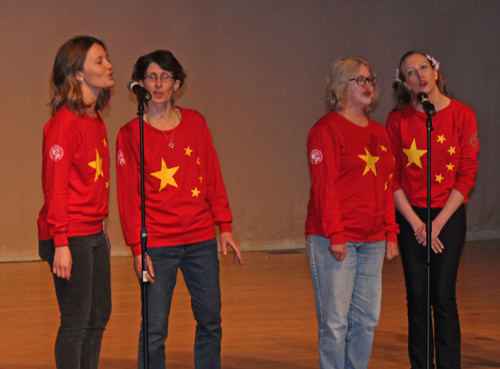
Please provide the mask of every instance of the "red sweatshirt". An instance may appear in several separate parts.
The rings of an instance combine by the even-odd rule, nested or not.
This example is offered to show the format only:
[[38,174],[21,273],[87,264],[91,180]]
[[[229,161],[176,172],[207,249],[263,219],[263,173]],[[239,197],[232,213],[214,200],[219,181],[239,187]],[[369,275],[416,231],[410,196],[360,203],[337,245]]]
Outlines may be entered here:
[[394,161],[385,127],[374,121],[368,120],[368,127],[361,127],[349,121],[335,111],[331,111],[317,122],[310,131],[307,142],[312,182],[306,224],[306,235],[318,235],[330,239],[330,244],[341,244],[347,241],[370,242],[385,240],[397,243],[398,226],[395,221],[395,213],[392,192],[390,192]]
[[[446,108],[439,111],[432,119],[434,129],[431,133],[431,207],[436,208],[442,208],[445,204],[452,188],[458,190],[465,198],[464,202],[468,202],[468,194],[475,182],[475,176],[477,169],[479,144],[477,134],[477,125],[474,112],[467,106],[453,99]],[[415,109],[411,102],[406,108],[389,113],[386,124],[396,162],[393,186],[393,191],[403,189],[411,205],[424,208],[427,206],[427,141],[426,114]]]
[[68,245],[68,237],[83,236],[98,233],[102,230],[102,223],[108,214],[109,180],[109,154],[106,128],[100,116],[92,117],[87,115],[79,116],[62,107],[49,121],[44,128],[42,174],[42,187],[44,195],[44,204],[39,214],[38,222],[39,240],[54,239],[55,246]]
[[[216,153],[212,143],[212,138],[204,118],[196,111],[180,108],[182,113],[180,124],[174,130],[161,131],[144,122],[145,170],[145,194],[147,241],[147,248],[180,245],[204,241],[215,237],[214,224],[218,225],[221,232],[231,231],[232,216]],[[122,227],[126,242],[131,248],[134,256],[141,253],[140,234],[141,227],[140,188],[139,118],[136,118],[121,128],[117,140],[117,174],[118,202]],[[169,147],[170,138],[174,145],[173,149]]]

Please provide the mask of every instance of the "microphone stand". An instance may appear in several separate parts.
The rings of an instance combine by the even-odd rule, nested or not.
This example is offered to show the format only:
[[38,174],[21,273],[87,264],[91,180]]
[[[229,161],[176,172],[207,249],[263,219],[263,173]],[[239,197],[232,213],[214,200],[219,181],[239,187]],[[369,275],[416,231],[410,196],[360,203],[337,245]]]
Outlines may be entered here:
[[141,233],[142,265],[141,293],[142,311],[143,350],[143,355],[144,369],[149,369],[149,354],[148,331],[148,300],[147,287],[149,284],[147,277],[148,273],[147,258],[147,236],[145,210],[145,192],[144,169],[144,125],[143,121],[144,113],[144,100],[138,98],[138,113],[140,125],[140,159],[141,205]]
[[427,232],[426,236],[427,248],[427,261],[426,265],[427,269],[427,338],[426,342],[427,346],[427,369],[431,369],[430,355],[431,349],[430,345],[431,339],[430,340],[431,330],[431,301],[430,303],[431,295],[430,289],[431,275],[431,253],[432,231],[431,208],[431,133],[433,130],[431,117],[436,114],[435,110],[424,110],[428,116],[426,125],[427,129],[427,221],[426,228]]

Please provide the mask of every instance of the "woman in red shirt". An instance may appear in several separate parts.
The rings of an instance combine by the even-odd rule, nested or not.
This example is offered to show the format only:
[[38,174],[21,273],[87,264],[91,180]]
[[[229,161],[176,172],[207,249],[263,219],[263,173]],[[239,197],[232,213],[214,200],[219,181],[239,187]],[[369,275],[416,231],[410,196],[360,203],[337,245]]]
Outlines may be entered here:
[[426,247],[427,195],[427,115],[414,97],[421,92],[425,92],[438,113],[432,118],[433,128],[431,142],[431,205],[432,231],[431,276],[431,300],[434,322],[434,338],[431,333],[431,356],[429,360],[433,364],[434,346],[436,351],[436,364],[438,368],[460,368],[460,327],[456,299],[456,284],[459,261],[466,234],[465,204],[468,200],[468,195],[474,184],[477,170],[477,156],[479,147],[475,114],[469,107],[449,97],[445,87],[443,75],[436,60],[417,51],[410,51],[401,58],[394,88],[397,106],[388,116],[386,126],[391,142],[396,164],[393,185],[395,206],[398,211],[397,220],[401,230],[399,241],[406,283],[409,327],[409,356],[412,369],[426,368],[427,294],[427,251]]
[[307,248],[315,294],[318,325],[318,340],[320,364],[320,369],[349,367],[366,368],[369,362],[374,334],[380,314],[382,269],[384,254],[389,261],[398,254],[396,241],[398,229],[395,219],[393,198],[390,190],[394,163],[388,136],[383,126],[367,117],[366,113],[377,99],[379,92],[374,71],[367,60],[359,57],[342,57],[333,63],[328,76],[326,99],[330,112],[319,120],[311,129],[307,142],[312,182],[306,224]]
[[[165,368],[165,343],[168,333],[168,320],[173,292],[179,268],[182,272],[192,300],[192,310],[197,323],[195,346],[195,367],[205,369],[220,368],[221,330],[221,301],[219,279],[219,264],[214,224],[220,228],[221,246],[224,256],[228,245],[234,249],[234,262],[241,261],[241,254],[231,231],[232,216],[216,153],[208,127],[202,115],[195,111],[174,105],[173,95],[182,85],[186,77],[182,67],[178,61],[169,51],[159,50],[138,58],[132,77],[152,94],[152,98],[147,104],[144,127],[145,167],[145,202],[148,255],[147,262],[149,270],[148,300],[150,369]],[[123,232],[134,256],[134,269],[140,279],[142,271],[142,261],[140,237],[141,229],[139,127],[139,119],[136,118],[120,129],[117,141],[117,167],[118,201]],[[143,364],[143,343],[141,330],[138,364],[139,369]]]
[[108,214],[109,176],[109,154],[106,128],[97,111],[103,109],[109,101],[111,88],[114,84],[113,72],[104,43],[92,37],[78,36],[65,43],[60,49],[56,57],[51,78],[52,85],[51,118],[44,128],[42,172],[42,184],[45,201],[38,218],[39,241],[39,252],[42,259],[48,261],[52,271],[61,315],[61,321],[55,345],[56,368],[70,369],[97,368],[103,332],[109,319],[111,310],[110,263],[110,250],[104,227],[104,220]]

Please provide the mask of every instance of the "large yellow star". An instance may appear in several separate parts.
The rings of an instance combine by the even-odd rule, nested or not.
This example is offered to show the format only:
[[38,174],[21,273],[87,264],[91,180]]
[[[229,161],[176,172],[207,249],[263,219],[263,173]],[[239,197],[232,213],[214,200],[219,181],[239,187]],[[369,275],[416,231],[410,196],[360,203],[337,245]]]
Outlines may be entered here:
[[103,158],[101,158],[99,154],[97,148],[96,150],[96,160],[92,162],[89,162],[88,165],[93,168],[96,169],[95,178],[95,183],[100,175],[104,177],[104,171],[103,173],[102,166]]
[[441,174],[437,175],[435,175],[436,178],[435,179],[437,182],[441,183],[441,181],[445,178],[441,176],[443,175]]
[[198,196],[201,191],[198,190],[196,186],[194,190],[191,190],[193,194],[192,193],[192,197],[198,197]]
[[366,165],[363,174],[364,176],[371,169],[375,176],[377,176],[375,163],[379,160],[379,157],[373,156],[369,153],[369,151],[365,148],[366,155],[358,155],[358,157],[359,157],[366,162]]
[[455,150],[456,147],[453,147],[451,145],[449,150],[447,150],[450,154],[451,155],[456,153]]
[[415,139],[414,139],[409,149],[404,149],[403,147],[403,151],[408,157],[408,162],[407,166],[412,165],[410,164],[415,163],[418,167],[423,168],[421,163],[420,158],[423,155],[428,151],[426,150],[418,150],[417,148]]
[[454,165],[451,163],[445,166],[447,167],[449,171],[453,171],[455,165]]
[[151,173],[151,175],[161,180],[159,191],[163,189],[169,184],[175,187],[178,187],[177,183],[173,177],[177,170],[178,170],[179,166],[174,168],[167,168],[167,167],[163,159],[162,158],[162,163],[161,170],[157,172]]
[[437,142],[444,143],[444,141],[447,139],[444,137],[444,133],[443,135],[438,135],[438,137]]
[[190,149],[189,146],[186,148],[185,149],[185,155],[190,156],[191,152],[192,152],[194,151]]

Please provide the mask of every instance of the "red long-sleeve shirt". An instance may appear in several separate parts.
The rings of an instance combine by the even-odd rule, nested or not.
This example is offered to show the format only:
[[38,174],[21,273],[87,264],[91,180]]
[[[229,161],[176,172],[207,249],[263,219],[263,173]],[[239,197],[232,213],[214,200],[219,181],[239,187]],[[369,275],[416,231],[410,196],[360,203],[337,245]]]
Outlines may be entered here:
[[95,118],[87,115],[80,116],[75,114],[63,107],[49,121],[44,128],[42,174],[42,187],[44,195],[44,204],[39,214],[38,223],[39,240],[53,239],[56,246],[68,245],[68,237],[91,235],[101,231],[103,219],[108,215],[109,181],[109,156],[107,132],[104,123],[98,114]]
[[[174,130],[166,131],[159,130],[146,123],[144,124],[145,168],[145,192],[147,243],[148,248],[180,245],[204,241],[215,237],[214,224],[218,225],[222,233],[231,229],[232,216],[216,153],[212,143],[212,138],[204,118],[197,111],[180,108],[182,113],[181,122]],[[139,118],[136,118],[121,128],[117,140],[117,174],[118,202],[122,227],[126,242],[132,249],[133,256],[141,253],[140,236],[141,224],[140,187]],[[171,138],[174,148],[168,147]]]
[[394,161],[385,127],[374,121],[368,120],[368,127],[361,127],[349,121],[333,110],[320,119],[311,129],[307,141],[312,182],[306,224],[306,235],[318,235],[330,239],[330,244],[341,244],[347,241],[370,242],[385,240],[397,243],[398,226],[395,221],[395,213],[391,185]]
[[[465,198],[464,202],[468,202],[468,194],[474,185],[478,162],[477,157],[479,147],[476,118],[472,109],[456,100],[452,99],[449,105],[432,117],[433,129],[431,136],[431,207],[440,208],[444,206],[452,189],[459,191]],[[416,110],[411,102],[406,108],[389,113],[386,124],[396,162],[393,184],[393,191],[403,189],[411,205],[419,207],[427,207],[427,141],[426,114]]]

